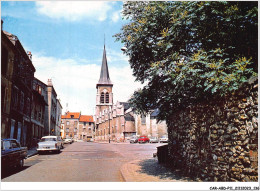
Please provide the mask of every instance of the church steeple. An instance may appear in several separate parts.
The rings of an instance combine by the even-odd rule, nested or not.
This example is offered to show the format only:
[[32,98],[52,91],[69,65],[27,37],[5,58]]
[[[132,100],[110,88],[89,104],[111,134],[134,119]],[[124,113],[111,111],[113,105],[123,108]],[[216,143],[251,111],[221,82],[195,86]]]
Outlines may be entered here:
[[101,70],[100,74],[100,78],[98,82],[97,86],[100,85],[102,85],[113,86],[113,85],[110,79],[109,74],[107,62],[106,53],[105,45],[104,44],[103,56]]

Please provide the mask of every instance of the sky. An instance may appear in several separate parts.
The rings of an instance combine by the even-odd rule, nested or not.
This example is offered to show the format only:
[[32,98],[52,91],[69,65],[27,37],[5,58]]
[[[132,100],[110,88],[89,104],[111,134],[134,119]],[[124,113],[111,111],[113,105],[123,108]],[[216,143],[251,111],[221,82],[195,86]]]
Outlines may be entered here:
[[36,2],[32,1],[1,1],[1,19],[4,21],[3,26],[3,30],[16,35],[22,44],[25,50],[32,52],[32,61],[35,68],[36,68],[35,77],[47,84],[47,80],[51,79],[57,95],[61,102],[63,108],[62,113],[66,111],[76,112],[80,112],[84,115],[93,115],[96,102],[96,85],[99,79],[101,67],[104,44],[105,42],[109,70],[110,78],[114,85],[113,88],[114,104],[117,101],[127,101],[136,89],[142,87],[142,83],[136,82],[129,65],[128,58],[120,49],[124,46],[121,42],[117,42],[113,35],[120,32],[123,25],[130,21],[122,19],[121,13],[123,2],[117,1],[40,1]]

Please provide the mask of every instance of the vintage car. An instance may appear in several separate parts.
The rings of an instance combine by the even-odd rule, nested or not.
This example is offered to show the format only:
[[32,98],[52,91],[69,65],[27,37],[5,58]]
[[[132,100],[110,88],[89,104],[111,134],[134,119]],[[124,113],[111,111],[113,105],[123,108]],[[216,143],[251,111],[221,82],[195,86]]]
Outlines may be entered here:
[[140,136],[140,138],[138,140],[139,145],[141,143],[145,143],[150,141],[148,137],[146,136]]
[[19,142],[15,139],[2,139],[1,142],[1,167],[5,169],[9,167],[13,167],[22,168],[24,164],[24,159],[28,158],[27,157],[27,147],[21,147]]
[[62,147],[62,141],[60,137],[58,136],[44,136],[44,138],[43,136],[37,146],[37,150],[40,155],[42,152],[51,151],[57,151],[55,152],[59,153]]
[[72,144],[72,139],[70,138],[66,138],[64,141],[65,144]]
[[130,143],[137,143],[138,141],[138,137],[136,136],[132,136],[130,139]]
[[168,141],[168,136],[166,135],[165,135],[161,136],[161,138],[159,140],[160,143],[167,143]]
[[151,138],[150,136],[150,141],[148,142],[153,143],[158,143],[159,141],[157,137],[152,136]]

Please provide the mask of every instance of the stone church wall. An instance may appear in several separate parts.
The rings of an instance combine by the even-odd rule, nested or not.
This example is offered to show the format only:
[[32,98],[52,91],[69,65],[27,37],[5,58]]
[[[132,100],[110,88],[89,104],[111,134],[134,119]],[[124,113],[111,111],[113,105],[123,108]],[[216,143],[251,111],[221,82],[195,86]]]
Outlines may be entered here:
[[191,176],[204,181],[258,181],[258,83],[256,78],[251,84],[247,84],[234,94],[228,97],[221,99],[213,100],[195,105],[192,105],[184,110],[179,111],[174,114],[171,119],[167,121],[169,137],[169,147],[170,163],[174,166],[182,167],[185,172]]

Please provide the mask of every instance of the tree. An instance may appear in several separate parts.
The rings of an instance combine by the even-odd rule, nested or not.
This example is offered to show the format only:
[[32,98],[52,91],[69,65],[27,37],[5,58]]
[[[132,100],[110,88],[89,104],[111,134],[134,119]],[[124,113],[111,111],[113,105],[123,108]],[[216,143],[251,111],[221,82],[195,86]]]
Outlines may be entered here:
[[173,112],[177,109],[202,100],[210,99],[215,96],[224,96],[236,90],[253,75],[257,75],[258,45],[258,7],[257,2],[235,2],[215,1],[207,2],[193,1],[160,2],[126,2],[123,6],[123,14],[125,18],[129,20],[129,23],[123,26],[120,33],[115,35],[116,38],[126,45],[126,49],[125,54],[129,56],[129,60],[133,73],[137,80],[143,83],[147,82],[143,89],[135,92],[130,100],[131,105],[139,112],[143,113],[147,112],[151,109],[159,108],[160,112],[159,119],[166,119]]

